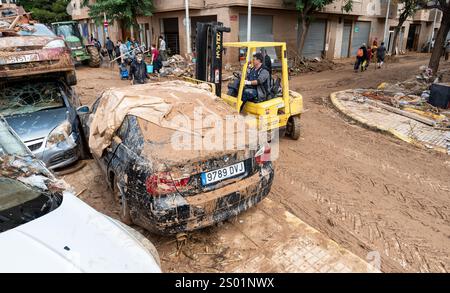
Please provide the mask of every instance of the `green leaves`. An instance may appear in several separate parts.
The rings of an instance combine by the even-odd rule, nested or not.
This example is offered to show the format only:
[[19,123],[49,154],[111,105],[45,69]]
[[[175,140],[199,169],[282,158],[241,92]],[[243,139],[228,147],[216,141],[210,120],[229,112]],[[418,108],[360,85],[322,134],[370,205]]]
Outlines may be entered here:
[[119,20],[123,22],[128,26],[132,25],[136,25],[136,17],[141,16],[148,16],[152,15],[153,7],[153,0],[97,0],[96,2],[88,6],[90,9],[89,15],[93,18],[99,20],[99,21],[103,19],[103,13],[106,13],[107,18],[112,21]]
[[33,19],[37,20],[42,23],[49,23],[67,20],[70,20],[70,16],[66,13],[66,8],[70,1],[68,0],[21,0],[17,3],[23,6],[27,12],[32,12]]

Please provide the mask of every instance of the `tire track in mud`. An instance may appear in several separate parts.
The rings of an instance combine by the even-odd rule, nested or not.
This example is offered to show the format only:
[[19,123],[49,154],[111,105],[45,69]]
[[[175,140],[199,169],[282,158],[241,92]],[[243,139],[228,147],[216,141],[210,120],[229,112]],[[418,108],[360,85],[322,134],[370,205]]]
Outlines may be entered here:
[[450,157],[419,149],[390,137],[366,129],[345,118],[331,107],[327,97],[330,91],[330,86],[321,86],[320,81],[327,75],[330,84],[343,88],[375,86],[383,81],[410,78],[422,61],[420,56],[410,64],[394,64],[388,70],[372,73],[370,79],[359,74],[326,72],[304,77],[293,83],[305,97],[305,106],[308,110],[303,117],[303,133],[300,141],[281,140],[281,153],[275,164],[276,174],[271,196],[282,203],[294,214],[363,258],[373,249],[382,255],[382,270],[388,272],[396,271],[447,272],[450,267],[450,209]]
[[[283,199],[284,195],[290,192],[280,187],[280,184],[276,184],[272,191],[272,197],[277,199],[286,206],[290,206],[289,210],[300,217],[299,210],[303,213],[309,213],[311,217],[317,217],[316,214],[323,220],[319,223],[309,223],[314,226],[319,225],[319,229],[329,235],[334,234],[343,246],[349,248],[348,242],[356,240],[361,249],[360,257],[365,258],[370,251],[378,251],[382,256],[382,270],[387,272],[394,271],[447,272],[449,266],[440,260],[446,260],[448,264],[448,254],[445,252],[440,253],[436,252],[431,255],[421,250],[429,250],[430,247],[420,244],[427,239],[408,239],[408,241],[403,241],[398,228],[393,226],[382,220],[374,221],[375,215],[366,215],[363,213],[371,213],[364,210],[361,212],[355,212],[345,203],[334,200],[333,198],[322,193],[315,193],[300,181],[296,181],[295,186],[297,193],[311,197],[312,202],[304,206],[297,204],[292,205],[291,201]],[[290,171],[286,168],[276,167],[279,175]],[[412,246],[408,244],[411,240],[416,244]],[[409,213],[409,217],[413,220],[413,218]],[[408,206],[406,202],[404,208]]]

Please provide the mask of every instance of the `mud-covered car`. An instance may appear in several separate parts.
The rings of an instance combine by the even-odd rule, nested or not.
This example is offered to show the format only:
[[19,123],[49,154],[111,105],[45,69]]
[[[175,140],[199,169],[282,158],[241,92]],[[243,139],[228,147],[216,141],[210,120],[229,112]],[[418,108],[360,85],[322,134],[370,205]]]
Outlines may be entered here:
[[172,143],[173,135],[179,131],[190,131],[170,124],[178,117],[192,117],[194,108],[202,108],[205,113],[215,113],[224,119],[226,113],[233,113],[231,108],[207,90],[198,88],[193,84],[182,82],[164,82],[107,90],[94,103],[91,110],[85,109],[89,113],[82,118],[91,151],[105,175],[106,180],[113,191],[114,200],[120,207],[122,221],[126,223],[134,223],[156,233],[169,234],[194,230],[214,224],[235,216],[260,202],[270,191],[274,174],[268,145],[259,145],[254,150],[246,146],[241,149],[207,150],[178,149]]
[[26,23],[19,26],[17,31],[0,33],[0,79],[9,78],[23,77],[35,75],[53,75],[57,74],[64,77],[69,85],[75,85],[77,81],[76,78],[75,68],[71,58],[71,53],[64,40],[58,37],[48,28],[43,24],[38,24]]
[[48,168],[55,169],[68,166],[84,156],[83,136],[76,108],[80,106],[79,98],[73,89],[65,84],[64,80],[56,80],[45,78],[36,78],[34,79],[19,79],[11,81],[0,81],[0,113],[38,159],[44,161]]
[[135,230],[94,210],[75,196],[65,182],[55,178],[42,162],[36,159],[20,140],[14,132],[0,116],[0,248],[0,272],[104,272],[160,272],[159,256],[151,242]]

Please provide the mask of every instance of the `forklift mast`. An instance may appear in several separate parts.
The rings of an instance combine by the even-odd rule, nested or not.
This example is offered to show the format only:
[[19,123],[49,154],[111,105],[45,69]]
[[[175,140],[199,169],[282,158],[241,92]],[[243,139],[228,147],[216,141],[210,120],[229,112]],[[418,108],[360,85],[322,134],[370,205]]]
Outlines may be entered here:
[[223,41],[223,32],[231,32],[231,29],[223,26],[223,23],[219,22],[211,22],[207,23],[198,23],[196,29],[196,79],[208,82],[215,83],[216,95],[220,97],[221,95],[222,71]]

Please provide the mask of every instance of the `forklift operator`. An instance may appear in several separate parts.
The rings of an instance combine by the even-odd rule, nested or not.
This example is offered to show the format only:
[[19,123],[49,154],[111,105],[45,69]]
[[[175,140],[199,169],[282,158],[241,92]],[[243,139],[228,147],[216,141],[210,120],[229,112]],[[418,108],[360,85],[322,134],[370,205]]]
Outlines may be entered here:
[[259,102],[265,101],[269,93],[269,84],[270,74],[268,70],[263,66],[264,58],[261,53],[256,53],[253,57],[253,67],[247,75],[247,80],[245,80],[245,88],[243,94],[242,100],[244,105],[246,101]]

